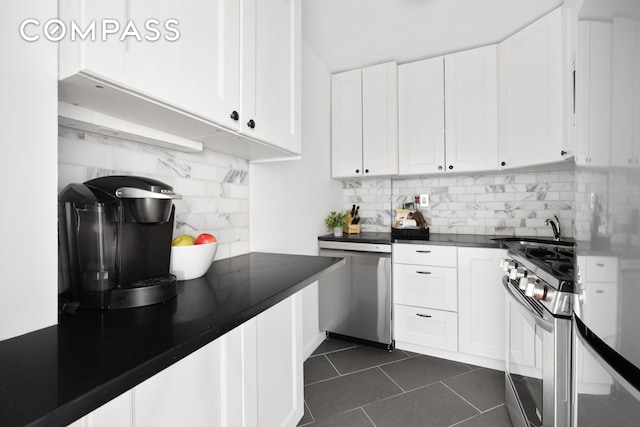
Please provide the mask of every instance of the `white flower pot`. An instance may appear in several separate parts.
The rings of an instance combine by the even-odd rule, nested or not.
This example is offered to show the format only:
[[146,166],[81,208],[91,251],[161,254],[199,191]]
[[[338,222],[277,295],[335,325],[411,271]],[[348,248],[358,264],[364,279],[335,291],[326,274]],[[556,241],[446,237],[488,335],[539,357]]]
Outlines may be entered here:
[[335,227],[333,230],[334,237],[342,237],[343,235],[343,229],[340,227]]

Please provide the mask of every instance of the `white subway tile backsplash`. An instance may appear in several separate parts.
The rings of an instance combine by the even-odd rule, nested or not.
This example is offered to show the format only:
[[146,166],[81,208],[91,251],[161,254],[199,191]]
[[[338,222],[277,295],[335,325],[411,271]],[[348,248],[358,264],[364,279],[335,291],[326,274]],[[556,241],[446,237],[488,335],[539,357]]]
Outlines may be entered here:
[[358,180],[345,181],[343,185],[344,209],[349,210],[354,203],[361,205],[362,231],[387,231],[397,208],[401,207],[403,203],[413,202],[416,194],[430,194],[430,206],[422,210],[432,232],[437,233],[505,235],[521,234],[547,236],[551,233],[550,227],[544,225],[544,219],[557,215],[562,219],[563,235],[569,237],[573,235],[573,227],[576,183],[574,171],[564,172],[550,172],[508,173],[476,175],[422,177]]
[[249,199],[248,176],[249,166],[246,160],[207,150],[200,153],[183,153],[115,138],[106,137],[60,127],[58,143],[58,190],[70,183],[80,183],[96,177],[118,174],[128,174],[146,176],[166,183],[174,187],[175,192],[182,195],[183,199],[175,200],[176,214],[174,235],[186,233],[196,235],[202,232],[209,232],[217,236],[220,242],[215,259],[221,259],[249,252]]

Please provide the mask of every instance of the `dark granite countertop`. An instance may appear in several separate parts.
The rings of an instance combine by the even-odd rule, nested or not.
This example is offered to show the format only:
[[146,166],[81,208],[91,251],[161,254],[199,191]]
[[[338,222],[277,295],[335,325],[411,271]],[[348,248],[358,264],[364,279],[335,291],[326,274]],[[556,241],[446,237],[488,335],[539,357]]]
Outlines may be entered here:
[[504,246],[497,240],[493,240],[508,236],[477,235],[447,234],[431,233],[428,239],[420,238],[393,238],[390,232],[364,232],[357,234],[344,234],[343,237],[335,237],[331,234],[319,236],[317,240],[347,242],[388,244],[395,243],[426,244],[467,247],[499,248]]
[[79,311],[72,315],[61,313],[58,325],[0,342],[0,426],[46,425],[66,425],[83,416],[267,309],[314,282],[323,273],[338,267],[344,261],[340,258],[260,253],[251,253],[215,262],[204,277],[178,283],[178,297],[166,302],[142,308],[101,311]]

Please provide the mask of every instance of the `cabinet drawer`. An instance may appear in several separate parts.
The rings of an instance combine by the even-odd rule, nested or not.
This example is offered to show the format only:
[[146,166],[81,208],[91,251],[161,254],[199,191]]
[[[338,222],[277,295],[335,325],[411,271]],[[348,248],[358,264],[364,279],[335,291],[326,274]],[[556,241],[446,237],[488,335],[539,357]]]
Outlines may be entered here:
[[457,351],[457,314],[445,311],[427,309],[410,306],[394,304],[394,324],[395,340],[428,347],[443,349],[451,351]]
[[398,263],[450,267],[457,267],[457,248],[450,246],[424,245],[417,244],[393,244],[393,262]]
[[449,267],[440,267],[394,264],[393,269],[394,303],[451,311],[457,311],[457,269]]
[[587,256],[585,261],[586,267],[585,276],[583,279],[588,282],[616,282],[618,274],[617,258],[613,257]]

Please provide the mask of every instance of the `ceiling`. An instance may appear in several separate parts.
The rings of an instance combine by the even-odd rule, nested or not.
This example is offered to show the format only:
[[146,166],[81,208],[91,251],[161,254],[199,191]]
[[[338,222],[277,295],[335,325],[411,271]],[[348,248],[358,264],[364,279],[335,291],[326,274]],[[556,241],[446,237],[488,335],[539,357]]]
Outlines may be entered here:
[[562,0],[302,0],[302,30],[304,39],[333,73],[393,60],[403,63],[498,42],[562,4]]

